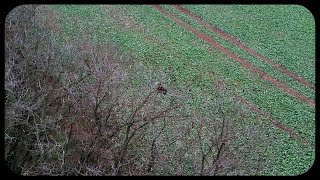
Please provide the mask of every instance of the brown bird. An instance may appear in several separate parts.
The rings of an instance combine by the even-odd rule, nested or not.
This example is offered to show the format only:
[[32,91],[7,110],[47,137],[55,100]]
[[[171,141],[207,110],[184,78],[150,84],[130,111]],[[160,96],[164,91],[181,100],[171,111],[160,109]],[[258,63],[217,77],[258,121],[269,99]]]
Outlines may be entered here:
[[158,93],[164,94],[164,96],[167,92],[167,88],[166,90],[163,85],[159,82],[156,82],[155,85]]

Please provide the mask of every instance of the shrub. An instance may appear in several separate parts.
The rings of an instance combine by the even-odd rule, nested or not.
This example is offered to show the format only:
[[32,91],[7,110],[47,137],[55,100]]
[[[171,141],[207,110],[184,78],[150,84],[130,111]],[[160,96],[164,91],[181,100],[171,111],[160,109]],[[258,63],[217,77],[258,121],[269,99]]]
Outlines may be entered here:
[[[242,150],[237,150],[238,141],[242,141],[247,134],[239,128],[239,122],[246,120],[245,112],[230,98],[230,92],[221,89],[217,92],[214,106],[210,109],[215,115],[209,119],[184,102],[193,96],[178,90],[173,85],[166,86],[165,93],[159,93],[159,88],[152,85],[159,80],[149,78],[148,69],[132,57],[123,55],[111,44],[95,44],[90,38],[77,40],[70,37],[63,40],[58,23],[53,20],[57,15],[45,6],[23,5],[12,10],[7,17],[5,28],[5,158],[9,167],[16,173],[26,175],[154,175],[161,174],[194,175],[251,174],[260,171],[262,162],[259,158],[243,161],[244,152],[255,152],[258,147],[242,145]],[[146,80],[146,86],[138,86],[133,82],[142,75]],[[259,157],[262,153],[251,155]],[[261,128],[258,124],[255,128]],[[259,169],[255,165],[259,164]]]

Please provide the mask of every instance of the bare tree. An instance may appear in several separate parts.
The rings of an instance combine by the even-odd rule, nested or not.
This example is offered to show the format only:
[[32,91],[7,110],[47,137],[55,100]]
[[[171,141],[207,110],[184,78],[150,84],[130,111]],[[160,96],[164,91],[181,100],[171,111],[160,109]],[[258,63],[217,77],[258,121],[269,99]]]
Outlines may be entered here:
[[[175,83],[165,82],[167,78],[162,71],[160,80],[152,71],[130,55],[124,55],[111,44],[95,44],[90,36],[80,40],[69,38],[57,44],[55,35],[59,34],[59,24],[53,19],[59,15],[46,6],[25,5],[14,8],[6,18],[5,40],[5,158],[9,167],[16,173],[26,175],[155,175],[159,174],[172,175],[203,175],[258,174],[263,167],[265,149],[259,148],[254,144],[261,141],[253,138],[242,123],[247,116],[238,104],[230,101],[230,93],[225,90],[223,82],[216,83],[216,94],[210,94],[214,98],[213,102],[201,101],[205,104],[214,104],[208,109],[214,115],[207,117],[200,110],[186,103],[194,100],[196,92],[191,91],[191,84],[187,88],[175,87]],[[255,156],[256,160],[246,160],[245,153]],[[143,82],[138,87],[134,79],[139,79]],[[261,128],[257,125],[247,129]],[[248,142],[244,137],[250,137]],[[270,143],[265,141],[262,145]]]

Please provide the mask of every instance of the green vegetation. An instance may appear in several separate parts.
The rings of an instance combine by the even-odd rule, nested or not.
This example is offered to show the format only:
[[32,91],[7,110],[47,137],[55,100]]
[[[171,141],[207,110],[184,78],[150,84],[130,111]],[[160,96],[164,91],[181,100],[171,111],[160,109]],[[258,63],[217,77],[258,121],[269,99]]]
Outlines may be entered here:
[[[249,78],[250,76],[246,74],[242,75],[238,73],[232,73],[228,72],[223,77],[234,77],[239,83],[233,83],[232,87],[237,90],[240,90],[239,94],[251,100],[257,104],[267,112],[269,112],[278,120],[283,123],[288,127],[298,130],[300,134],[303,134],[313,142],[315,138],[315,118],[313,109],[303,104],[298,100],[292,97],[285,97],[289,96],[277,89],[270,83],[264,82],[260,79],[255,77]],[[264,62],[251,56],[250,54],[238,48],[230,42],[227,41],[196,23],[192,19],[176,10],[168,5],[164,6],[168,11],[178,16],[193,27],[195,27],[211,37],[220,44],[228,49],[232,52],[247,60],[253,64],[282,82],[287,83],[292,88],[301,92],[313,100],[316,92],[294,81],[290,78],[275,70],[271,66]],[[287,166],[288,162],[278,163],[283,165],[281,168],[286,168],[289,172],[293,164]],[[297,147],[288,146],[289,155],[296,156],[291,152],[296,151]],[[262,86],[257,86],[260,82]],[[312,148],[310,148],[310,152],[313,152]],[[314,43],[310,43],[309,46],[313,44]],[[284,149],[277,149],[281,151]],[[264,84],[269,84],[268,86]],[[208,20],[209,16],[207,16]]]
[[196,14],[202,17],[208,22],[214,24],[232,36],[237,38],[251,48],[274,61],[282,65],[287,69],[297,74],[306,79],[310,82],[315,83],[315,21],[312,14],[307,9],[302,6],[296,5],[215,5],[217,6],[206,5],[202,6],[200,5],[183,6]]
[[[80,70],[86,72],[81,66],[84,62],[87,46],[102,51],[105,44],[109,44],[117,49],[106,47],[105,52],[112,52],[124,69],[122,72],[129,78],[127,88],[128,100],[123,100],[125,107],[118,112],[130,112],[129,108],[134,107],[135,96],[141,102],[152,85],[157,81],[161,81],[169,88],[169,92],[174,94],[161,100],[161,105],[153,107],[152,103],[138,113],[138,117],[148,117],[153,115],[154,109],[170,107],[170,102],[177,101],[184,105],[174,112],[186,118],[174,119],[167,124],[165,120],[147,126],[140,138],[134,135],[135,146],[127,141],[124,130],[120,131],[119,141],[115,140],[115,147],[122,147],[120,154],[126,154],[127,147],[135,147],[128,154],[138,154],[133,167],[139,167],[152,162],[147,158],[154,147],[153,139],[159,139],[158,149],[163,159],[154,165],[154,174],[176,174],[191,175],[196,173],[209,175],[216,174],[240,175],[261,173],[267,175],[294,175],[303,173],[309,169],[314,160],[315,110],[305,104],[275,88],[271,83],[266,82],[237,63],[150,7],[145,5],[117,5],[95,6],[63,5],[50,5],[48,11],[54,12],[55,16],[43,17],[48,19],[53,18],[58,30],[54,32],[47,27],[46,31],[50,31],[50,38],[59,47],[74,48],[71,54],[67,51],[62,50],[66,65],[72,58],[72,64]],[[279,63],[289,70],[294,72],[314,83],[314,23],[307,11],[299,6],[240,6],[186,5],[184,7],[199,15],[208,22],[216,25],[254,50]],[[203,27],[170,6],[164,5],[165,9],[179,17],[191,26],[215,39],[221,45],[308,97],[314,99],[314,92],[275,70],[269,65],[241,50]],[[230,148],[225,153],[234,153],[234,159],[241,159],[242,168],[229,170],[227,167],[218,173],[208,161],[214,161],[217,152],[209,145],[211,137],[219,137],[217,127],[224,128],[223,122],[229,122],[231,129],[228,135]],[[267,118],[254,113],[235,101],[234,92],[248,99],[281,123],[294,130],[311,143],[306,145],[291,137],[285,132],[273,126]],[[222,95],[216,84],[219,80],[224,82]],[[228,155],[224,161],[230,168],[233,161]],[[100,78],[91,77],[89,84],[95,84]],[[194,130],[187,130],[191,122],[196,124]],[[119,156],[117,167],[128,159],[123,159]],[[299,15],[285,16],[283,14],[294,12]],[[206,161],[202,161],[196,157],[202,157]],[[256,169],[261,165],[262,171]],[[213,125],[217,121],[219,126]],[[284,23],[288,28],[283,28]],[[61,81],[66,83],[67,79]]]

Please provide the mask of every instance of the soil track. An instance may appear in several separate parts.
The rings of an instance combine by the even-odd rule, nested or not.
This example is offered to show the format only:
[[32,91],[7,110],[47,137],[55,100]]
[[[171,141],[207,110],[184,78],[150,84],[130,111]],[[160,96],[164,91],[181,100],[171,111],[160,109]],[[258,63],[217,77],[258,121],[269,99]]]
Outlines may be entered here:
[[184,8],[179,5],[172,5],[174,8],[185,14],[195,21],[208,29],[213,32],[217,34],[221,37],[231,42],[238,47],[243,50],[244,50],[253,56],[260,59],[269,64],[280,71],[281,72],[291,77],[297,81],[298,82],[312,89],[313,90],[315,90],[315,86],[303,78],[292,72],[284,68],[283,66],[272,61],[260,54],[254,51],[242,43],[237,40],[236,38],[232,37],[217,27],[204,21],[202,18],[197,16],[191,12],[187,9]]
[[[266,118],[272,125],[281,130],[289,134],[292,138],[297,140],[305,145],[311,145],[310,141],[303,137],[293,129],[288,127],[276,120],[268,113],[261,110],[257,105],[242,97],[237,94],[238,93],[232,92],[232,97],[235,102],[239,102],[239,103],[247,108],[252,112],[256,113],[263,117],[267,117]],[[221,93],[225,88],[226,90],[225,83],[223,80],[217,80],[219,81],[215,81],[215,87],[219,90],[217,91]]]
[[310,145],[311,144],[308,140],[304,138],[298,133],[293,129],[286,126],[277,120],[274,119],[271,115],[266,112],[262,111],[257,105],[238,95],[236,94],[234,94],[234,99],[239,101],[241,104],[245,106],[253,112],[257,113],[264,117],[267,117],[271,124],[287,133],[293,138],[301,142],[306,145]]
[[213,40],[213,39],[199,31],[193,28],[185,23],[177,17],[164,10],[161,6],[157,5],[149,5],[153,8],[158,11],[163,15],[175,22],[177,24],[194,34],[197,38],[201,39],[211,45],[215,48],[219,50],[223,53],[239,63],[244,67],[252,72],[256,74],[261,78],[271,83],[276,86],[276,87],[289,95],[298,99],[304,102],[313,108],[315,108],[315,102],[296,91],[292,89],[285,84],[279,81],[253,65],[249,62],[232,53],[232,52],[222,46]]

